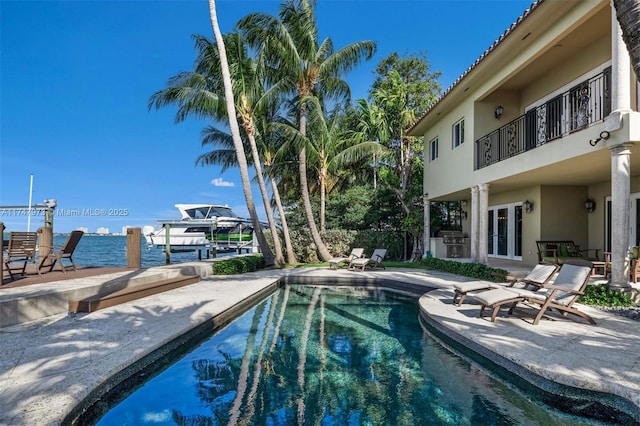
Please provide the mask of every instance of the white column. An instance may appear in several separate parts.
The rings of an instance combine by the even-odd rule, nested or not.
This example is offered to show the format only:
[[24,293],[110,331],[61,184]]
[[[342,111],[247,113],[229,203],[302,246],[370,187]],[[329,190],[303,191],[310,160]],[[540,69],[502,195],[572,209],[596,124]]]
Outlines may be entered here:
[[479,187],[479,205],[478,214],[479,218],[478,241],[478,262],[484,264],[488,264],[488,192],[489,184],[481,184]]
[[471,199],[470,214],[471,218],[470,239],[470,257],[474,262],[478,262],[478,242],[479,216],[479,212],[478,189],[477,185],[471,188]]
[[424,223],[423,246],[423,257],[427,257],[430,252],[430,202],[427,198],[426,199],[427,195],[425,195],[424,204]]
[[611,213],[611,286],[629,287],[629,269],[630,265],[629,250],[630,208],[629,202],[630,196],[630,144],[623,144],[611,146],[611,196],[612,200]]
[[611,111],[628,111],[631,109],[630,70],[630,57],[626,46],[622,38],[622,31],[616,16],[615,8],[612,3],[611,7],[612,45],[612,66]]

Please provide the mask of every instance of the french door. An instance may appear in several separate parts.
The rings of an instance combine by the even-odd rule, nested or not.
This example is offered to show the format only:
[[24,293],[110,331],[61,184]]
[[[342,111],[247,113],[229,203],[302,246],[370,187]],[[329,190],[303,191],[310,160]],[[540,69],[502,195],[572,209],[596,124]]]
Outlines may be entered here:
[[522,260],[522,215],[523,213],[522,202],[489,207],[488,212],[488,255],[492,257],[519,260]]

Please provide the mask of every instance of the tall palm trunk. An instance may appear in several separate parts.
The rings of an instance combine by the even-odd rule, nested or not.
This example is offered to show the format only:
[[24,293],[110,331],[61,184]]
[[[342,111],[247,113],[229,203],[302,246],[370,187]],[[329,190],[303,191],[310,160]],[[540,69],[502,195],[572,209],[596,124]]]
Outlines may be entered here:
[[618,21],[622,30],[622,35],[630,55],[632,66],[636,74],[636,78],[640,81],[640,0],[613,0]]
[[327,174],[325,169],[323,168],[320,172],[319,180],[320,184],[320,229],[323,234],[326,230],[326,188]]
[[271,267],[274,263],[274,259],[272,251],[267,242],[259,222],[252,195],[246,157],[240,135],[235,106],[232,85],[226,52],[223,38],[219,28],[216,12],[215,0],[209,0],[210,20],[219,51],[221,66],[221,71],[223,79],[225,91],[225,98],[229,121],[229,126],[231,131],[242,181],[243,190],[245,197],[248,209],[259,245],[264,257],[265,265]]
[[306,394],[305,389],[305,369],[307,358],[307,349],[313,318],[321,293],[321,288],[316,288],[311,298],[305,320],[304,328],[300,338],[300,349],[298,358],[297,373],[297,382],[299,389],[299,396],[296,402],[297,404],[297,415],[298,425],[302,425],[306,424],[305,417],[305,398]]
[[271,234],[273,239],[275,254],[275,262],[276,266],[281,266],[284,262],[280,238],[275,225],[275,221],[270,207],[269,198],[267,193],[262,171],[261,162],[253,132],[248,132],[248,137],[255,169],[262,198]]
[[[303,147],[299,153],[299,170],[301,193],[305,213],[312,237],[322,261],[329,261],[332,257],[322,239],[317,229],[313,215],[308,186],[306,158],[306,148]],[[306,136],[306,111],[303,105],[300,110],[300,133]]]
[[293,248],[291,240],[287,222],[286,217],[280,196],[276,180],[272,177],[270,177],[271,181],[273,194],[280,218],[281,218],[283,235],[285,242],[285,247],[287,254],[287,263],[292,264],[297,262]]
[[[236,395],[229,411],[230,417],[228,423],[229,426],[237,425],[242,411],[242,402],[247,390],[250,372],[250,368],[252,361],[257,332],[262,314],[265,308],[264,304],[260,304],[254,312],[252,319],[251,330],[247,339],[244,353],[242,360],[238,377],[238,382],[236,388]],[[262,333],[266,333],[265,329]]]
[[250,423],[255,412],[256,397],[261,378],[263,371],[263,360],[265,355],[265,351],[268,341],[269,334],[273,326],[273,322],[275,315],[277,300],[272,299],[269,309],[268,317],[262,332],[262,338],[259,349],[257,351],[257,356],[254,362],[254,371],[252,385],[247,396],[245,413],[240,420],[239,423],[245,425]]

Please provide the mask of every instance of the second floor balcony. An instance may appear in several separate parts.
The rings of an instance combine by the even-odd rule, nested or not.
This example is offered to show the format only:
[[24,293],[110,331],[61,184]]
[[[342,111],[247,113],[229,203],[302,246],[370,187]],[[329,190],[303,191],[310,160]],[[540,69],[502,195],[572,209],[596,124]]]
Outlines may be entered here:
[[496,130],[476,140],[475,145],[475,170],[486,167],[561,138],[566,135],[586,128],[595,123],[600,122],[611,112],[611,68],[606,68],[603,72],[576,85],[567,91],[556,96],[545,103],[531,109],[519,117]]

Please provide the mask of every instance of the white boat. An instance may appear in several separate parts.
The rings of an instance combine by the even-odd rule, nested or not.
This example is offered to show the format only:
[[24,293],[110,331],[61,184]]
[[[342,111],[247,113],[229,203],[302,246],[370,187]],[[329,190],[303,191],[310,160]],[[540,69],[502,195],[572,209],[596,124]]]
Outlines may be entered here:
[[219,249],[234,249],[251,245],[253,238],[253,227],[250,219],[240,217],[227,206],[208,204],[176,204],[175,207],[180,211],[181,219],[177,220],[158,220],[157,223],[161,226],[157,230],[150,226],[145,226],[142,231],[148,246],[166,247],[166,229],[169,228],[169,242],[171,251],[188,251],[211,246],[215,246]]

